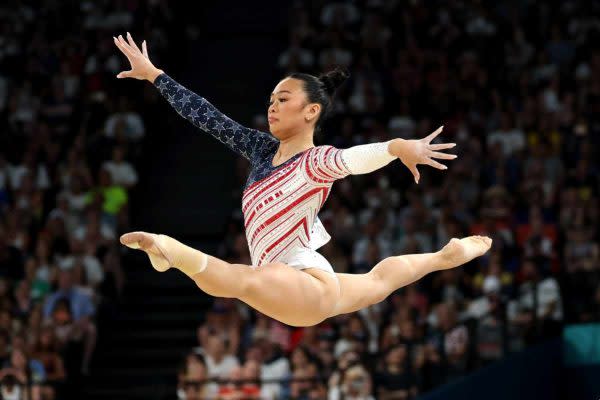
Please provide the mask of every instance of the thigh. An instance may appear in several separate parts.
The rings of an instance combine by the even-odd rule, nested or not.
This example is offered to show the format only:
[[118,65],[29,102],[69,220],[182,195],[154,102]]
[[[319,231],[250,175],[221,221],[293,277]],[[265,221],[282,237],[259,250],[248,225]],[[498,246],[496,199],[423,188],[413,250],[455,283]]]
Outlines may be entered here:
[[308,268],[299,270],[278,262],[269,264],[253,269],[247,269],[246,272],[251,273],[249,288],[240,299],[260,312],[286,324],[294,326],[309,326],[314,325],[328,318],[338,300],[340,292],[338,281],[334,275],[316,268]]
[[385,298],[382,288],[370,273],[360,274],[356,274],[336,273],[340,286],[340,295],[331,315],[332,316],[354,312],[379,302]]

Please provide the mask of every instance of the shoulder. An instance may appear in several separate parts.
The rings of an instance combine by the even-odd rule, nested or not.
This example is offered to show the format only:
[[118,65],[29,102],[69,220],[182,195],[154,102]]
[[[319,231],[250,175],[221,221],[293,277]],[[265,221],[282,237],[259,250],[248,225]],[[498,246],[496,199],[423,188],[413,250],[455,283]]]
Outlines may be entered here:
[[[260,158],[264,158],[271,154],[275,152],[280,142],[270,134],[266,132],[264,132],[254,129],[249,129],[247,134],[250,144],[253,149],[253,156]],[[242,138],[242,142],[247,139]]]
[[308,157],[320,159],[334,156],[339,153],[340,150],[333,146],[329,145],[319,145],[321,146],[316,146],[309,149],[306,153]]

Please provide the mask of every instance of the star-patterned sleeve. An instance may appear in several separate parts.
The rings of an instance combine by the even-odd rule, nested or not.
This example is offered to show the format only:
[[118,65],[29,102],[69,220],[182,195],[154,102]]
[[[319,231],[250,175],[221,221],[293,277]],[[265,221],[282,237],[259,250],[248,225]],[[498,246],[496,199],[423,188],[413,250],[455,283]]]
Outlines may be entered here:
[[162,95],[179,114],[197,127],[208,133],[226,145],[238,154],[253,162],[265,154],[265,149],[277,145],[277,140],[268,134],[254,129],[247,128],[234,121],[222,113],[207,100],[179,84],[166,74],[162,73],[155,79],[154,84]]

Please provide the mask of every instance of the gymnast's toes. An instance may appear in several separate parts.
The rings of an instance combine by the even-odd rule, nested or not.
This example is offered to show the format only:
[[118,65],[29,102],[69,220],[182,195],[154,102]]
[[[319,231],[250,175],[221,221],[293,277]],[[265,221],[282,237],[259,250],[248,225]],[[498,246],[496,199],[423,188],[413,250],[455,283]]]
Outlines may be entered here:
[[152,246],[153,241],[151,235],[145,232],[132,232],[124,234],[120,237],[120,242],[124,245],[131,248],[136,249],[140,249],[145,250]]

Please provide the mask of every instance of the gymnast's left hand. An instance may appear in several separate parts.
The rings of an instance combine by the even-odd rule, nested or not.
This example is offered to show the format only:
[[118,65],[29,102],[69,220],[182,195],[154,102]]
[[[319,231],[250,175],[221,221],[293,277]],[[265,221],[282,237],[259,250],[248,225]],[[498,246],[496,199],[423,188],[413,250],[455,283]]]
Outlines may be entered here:
[[123,71],[117,74],[117,78],[133,78],[141,80],[146,80],[153,82],[163,71],[155,67],[149,59],[147,48],[145,39],[142,43],[142,49],[141,51],[128,31],[127,34],[127,41],[120,35],[118,37],[113,37],[115,44],[127,58],[132,68],[128,71]]
[[426,137],[418,140],[405,140],[400,138],[392,140],[387,150],[393,155],[399,158],[406,167],[410,170],[414,177],[416,183],[418,184],[420,179],[420,174],[417,168],[417,164],[424,164],[442,170],[447,170],[446,166],[433,159],[453,160],[458,156],[454,154],[450,154],[439,151],[455,147],[456,143],[431,144],[431,141],[443,131],[443,125]]

